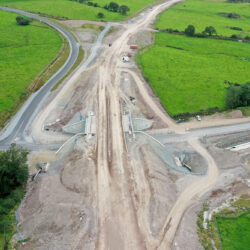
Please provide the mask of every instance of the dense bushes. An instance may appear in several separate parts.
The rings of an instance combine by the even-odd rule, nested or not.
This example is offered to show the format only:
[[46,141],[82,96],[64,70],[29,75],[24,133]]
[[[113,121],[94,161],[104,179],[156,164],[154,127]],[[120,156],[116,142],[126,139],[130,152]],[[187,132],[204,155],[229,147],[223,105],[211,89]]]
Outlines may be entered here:
[[246,83],[241,85],[236,83],[237,84],[231,84],[228,89],[226,99],[226,104],[228,108],[233,108],[250,106],[250,82],[248,82]]
[[128,11],[130,11],[129,7],[125,5],[123,5],[119,7],[119,12],[124,15],[126,15]]
[[113,12],[118,12],[124,15],[126,15],[129,10],[130,10],[128,6],[125,5],[119,6],[120,5],[114,2],[110,2],[109,4],[104,6],[104,9],[106,9]]
[[237,27],[230,27],[230,29],[235,30],[242,31],[244,29]]
[[15,206],[18,202],[19,203],[22,198],[23,194],[23,192],[21,188],[18,188],[11,192],[11,194],[4,198],[0,198],[0,233],[4,233],[4,229],[6,233],[7,232],[10,230],[11,230],[10,225],[11,225],[11,221],[9,218],[5,218],[9,213]]
[[23,196],[23,189],[21,188],[17,188],[11,192],[8,196],[4,198],[0,198],[0,238],[4,239],[3,245],[2,243],[3,249],[9,249],[8,247],[10,239],[11,239],[14,232],[15,219],[14,212],[15,208],[17,205],[21,200]]
[[110,11],[114,12],[118,12],[119,6],[118,4],[114,2],[110,2],[109,4],[104,6],[104,8]]
[[184,30],[186,31],[184,31],[186,35],[190,36],[194,36],[195,32],[195,27],[192,25],[188,25],[188,27]]
[[97,16],[99,17],[97,18],[104,18],[104,14],[101,12],[99,12]]
[[15,144],[12,144],[9,150],[5,152],[0,152],[0,234],[4,234],[4,249],[7,249],[9,241],[12,235],[13,231],[13,225],[15,218],[13,215],[13,210],[21,200],[23,196],[23,186],[26,182],[28,178],[28,167],[26,163],[27,161],[27,152],[19,148],[17,148]]
[[15,144],[12,144],[9,150],[0,153],[0,197],[3,198],[8,195],[14,190],[18,187],[27,182],[28,176],[27,156],[27,152],[19,148],[17,148]]
[[71,1],[78,2],[82,4],[84,4],[95,7],[100,7],[99,4],[91,1],[83,0],[69,0]]
[[170,28],[168,29],[162,30],[160,31],[171,33],[175,33],[194,37],[209,37],[217,34],[216,29],[212,26],[207,26],[202,33],[195,33],[195,27],[192,25],[188,25],[184,32],[180,31],[176,29],[174,30]]
[[[97,3],[91,2],[93,1],[83,0],[69,0],[72,1],[77,2],[89,5],[90,6],[96,7],[103,8],[109,11],[114,12],[121,13],[122,15],[126,15],[130,10],[130,8],[128,6],[124,5],[118,6],[120,5],[115,2],[111,2],[102,7]],[[103,13],[101,13],[102,15],[99,15],[100,13],[98,13],[98,17],[98,18],[102,18],[102,16],[103,14],[103,18],[104,17]]]
[[212,36],[213,34],[217,34],[216,29],[212,26],[207,26],[202,33],[197,33],[196,35],[195,31],[195,27],[192,25],[188,25],[184,32],[185,34],[189,36],[204,37]]
[[173,116],[173,117],[175,120],[182,119],[187,119],[191,117],[195,117],[197,115],[205,116],[206,115],[211,115],[217,112],[219,112],[224,111],[224,110],[217,108],[219,107],[213,107],[215,108],[210,108],[206,110],[201,110],[198,112],[190,112],[180,113]]
[[[218,34],[217,33],[216,29],[212,26],[207,26],[202,33],[195,33],[195,27],[192,25],[188,25],[186,29],[184,31],[180,31],[176,29],[166,28],[168,29],[162,29],[159,31],[163,32],[172,33],[174,34],[185,35],[200,38],[212,38],[222,40],[231,40],[236,41],[240,40],[248,42],[249,40],[250,42],[250,38],[249,36],[243,37],[242,36],[238,34],[234,34],[229,37],[216,35]],[[242,31],[242,29],[238,27],[228,27],[231,29],[239,31]]]
[[17,24],[19,25],[26,26],[24,25],[29,25],[31,21],[32,20],[19,16],[17,16],[16,19]]
[[230,18],[241,19],[240,15],[239,15],[235,13],[228,13],[227,17]]
[[212,36],[213,34],[217,34],[217,33],[214,27],[213,26],[209,26],[207,27],[206,27],[204,31],[202,33],[208,36]]
[[240,15],[236,13],[231,13],[222,12],[218,13],[218,14],[224,17],[230,18],[241,19],[241,16]]
[[228,0],[228,2],[233,3],[250,3],[250,0]]
[[[250,82],[248,82],[244,84],[233,83],[226,81],[224,82],[229,85],[226,97],[226,106],[228,109],[232,109],[240,107],[245,107],[250,106]],[[197,115],[210,115],[215,113],[218,112],[225,111],[222,109],[217,108],[219,107],[213,107],[215,108],[210,108],[206,110],[201,110],[198,112],[190,112],[180,113],[172,117],[177,120],[180,119],[187,119],[191,117],[193,117]]]

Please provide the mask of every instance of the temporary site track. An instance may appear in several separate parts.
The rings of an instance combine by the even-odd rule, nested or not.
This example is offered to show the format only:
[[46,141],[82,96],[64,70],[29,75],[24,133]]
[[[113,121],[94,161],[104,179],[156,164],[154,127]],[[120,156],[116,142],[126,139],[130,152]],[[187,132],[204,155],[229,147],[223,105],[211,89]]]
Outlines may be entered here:
[[[150,239],[150,235],[142,235],[138,223],[137,215],[134,207],[132,195],[129,191],[128,176],[128,171],[130,167],[126,157],[122,128],[120,105],[120,95],[119,88],[120,74],[119,65],[121,54],[125,50],[130,38],[140,30],[146,28],[153,21],[160,12],[178,2],[179,1],[169,1],[154,7],[144,18],[127,25],[123,34],[113,43],[112,48],[107,51],[104,57],[105,61],[99,69],[100,74],[99,83],[99,96],[98,101],[99,111],[98,118],[99,122],[98,137],[98,186],[99,208],[99,230],[98,249],[117,249],[118,245],[120,249],[139,249],[150,248],[169,249],[182,216],[186,209],[190,204],[192,198],[205,192],[216,182],[217,170],[215,163],[207,152],[199,143],[192,141],[191,145],[208,161],[209,165],[207,174],[185,190],[176,201],[166,221],[165,226],[157,239],[152,242],[148,242],[147,238]],[[153,110],[165,123],[170,128],[174,130],[177,126],[168,116],[161,111],[147,93],[140,79],[134,72],[125,69],[134,79],[138,86],[140,93],[150,105]],[[108,159],[108,150],[107,145],[111,145],[111,154],[112,158]],[[107,126],[107,117],[108,112],[110,117],[109,126]],[[111,105],[107,106],[106,98],[108,98]],[[106,136],[111,133],[111,138]],[[107,142],[111,139],[111,143]],[[119,244],[116,240],[119,239]],[[111,131],[109,134],[107,130]]]

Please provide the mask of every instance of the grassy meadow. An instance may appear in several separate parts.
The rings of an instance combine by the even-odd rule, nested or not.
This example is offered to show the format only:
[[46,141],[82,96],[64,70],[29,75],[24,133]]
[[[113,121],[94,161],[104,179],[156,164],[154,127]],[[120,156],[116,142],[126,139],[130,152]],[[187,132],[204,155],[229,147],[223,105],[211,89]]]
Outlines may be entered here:
[[13,109],[13,106],[17,105],[20,101],[20,97],[26,93],[26,89],[34,78],[48,65],[57,54],[62,45],[62,41],[58,34],[53,30],[38,22],[34,21],[28,26],[18,26],[15,19],[17,15],[0,10],[0,69],[0,121],[6,113]]
[[244,197],[239,198],[236,202],[232,202],[229,208],[226,208],[216,213],[214,213],[211,219],[207,221],[207,227],[203,228],[204,212],[208,210],[207,204],[204,204],[203,210],[199,213],[197,223],[197,231],[199,239],[204,248],[204,249],[211,250],[215,249],[222,250],[249,250],[250,240],[249,236],[250,234],[250,203],[249,196],[244,195]]
[[[162,14],[159,18],[156,25],[157,28],[162,29],[170,28],[177,29],[183,32],[187,26],[187,25],[191,24],[195,26],[197,32],[202,32],[206,26],[214,26],[218,34],[228,36],[235,34],[250,35],[250,3],[228,3],[225,1],[216,1],[194,0],[188,0],[175,6],[174,6]],[[241,19],[233,18],[229,18],[221,15],[218,13],[224,13],[235,13],[240,15]],[[238,27],[244,29],[241,31],[233,30],[229,27]]]
[[220,218],[220,217],[216,219],[222,244],[223,249],[230,250],[237,250],[235,249],[244,250],[248,250],[250,245],[250,213],[246,213],[236,218]]
[[[97,20],[101,20],[97,16],[98,13],[101,12],[105,15],[104,18],[100,18],[103,20],[110,21],[117,21],[125,19],[128,16],[121,15],[120,13],[116,13],[108,11],[102,8],[95,7],[68,0],[0,0],[0,5],[3,5],[24,10],[28,11],[45,13],[51,15],[58,17],[65,17],[69,19],[80,19]],[[131,10],[126,14],[130,15],[138,11],[144,7],[153,3],[158,0],[117,0],[113,1],[121,5],[127,5]],[[94,3],[98,3],[102,7],[112,1],[110,0],[95,0]]]
[[222,109],[226,106],[224,100],[227,86],[224,82],[226,80],[234,82],[244,83],[250,79],[250,62],[245,60],[250,60],[250,44],[246,43],[242,44],[237,42],[217,40],[213,39],[201,39],[165,33],[157,33],[156,38],[155,45],[146,52],[140,56],[139,61],[145,76],[149,81],[153,89],[170,115],[174,115],[186,112],[197,112],[202,109],[205,110],[209,108],[216,107]]
[[[145,51],[138,55],[137,60],[152,88],[161,101],[164,107],[168,112],[172,116],[187,112],[192,113],[197,113],[201,110],[205,110],[217,107],[222,110],[226,108],[225,99],[228,85],[224,83],[225,80],[231,82],[244,83],[250,80],[250,43],[242,43],[235,41],[230,41],[205,38],[188,37],[188,36],[158,32],[155,38],[155,44]],[[191,23],[198,28],[197,32],[201,32],[207,26],[211,25],[215,27],[219,35],[229,35],[237,33],[237,31],[228,29],[226,25],[239,26],[239,20],[231,19],[215,14],[218,12],[234,11],[242,16],[242,27],[246,35],[250,28],[250,4],[231,4],[224,2],[211,2],[200,0],[188,0],[171,8],[158,17],[156,28],[163,29],[169,28],[183,30]],[[227,18],[232,23],[227,24]],[[223,8],[219,9],[218,6],[226,6]],[[249,8],[248,13],[245,8]]]

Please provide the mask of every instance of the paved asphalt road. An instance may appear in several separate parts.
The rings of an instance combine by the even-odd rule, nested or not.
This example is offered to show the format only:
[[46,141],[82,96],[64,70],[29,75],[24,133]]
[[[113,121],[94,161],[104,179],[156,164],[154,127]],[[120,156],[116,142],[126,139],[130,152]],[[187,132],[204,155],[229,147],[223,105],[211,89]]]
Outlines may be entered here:
[[176,134],[158,133],[154,133],[154,131],[150,131],[150,135],[151,135],[164,144],[167,143],[172,143],[180,141],[184,141],[190,138],[202,138],[206,136],[208,137],[210,136],[214,136],[230,134],[241,132],[246,132],[246,134],[250,134],[250,123],[240,123],[242,124],[225,125],[227,126],[212,127],[196,129],[194,129],[184,134]]
[[65,63],[58,72],[56,72],[40,90],[30,96],[30,97],[17,114],[13,119],[3,134],[0,135],[0,147],[7,146],[17,137],[21,138],[25,137],[28,128],[32,121],[35,117],[41,107],[43,103],[50,93],[53,86],[65,76],[74,64],[78,56],[79,49],[79,45],[75,40],[72,35],[60,26],[54,23],[39,16],[28,13],[20,10],[16,10],[10,9],[6,7],[0,7],[0,9],[7,11],[12,12],[26,16],[35,19],[44,23],[52,27],[58,31],[67,38],[70,45],[70,53],[69,57]]
[[[154,130],[151,130],[146,133],[148,133],[163,144],[179,142],[188,140],[190,138],[196,138],[200,139],[206,136],[208,137],[211,136],[216,136],[221,135],[232,134],[240,132],[245,132],[245,134],[249,134],[250,132],[250,123],[244,123],[240,124],[237,124],[217,127],[213,127],[196,129],[190,131],[185,134],[171,134],[155,132],[154,134]],[[61,142],[53,144],[35,144],[23,141],[18,143],[19,145],[28,150],[41,149],[45,149],[56,150],[60,148],[60,146],[65,142]],[[8,145],[1,145],[0,143],[0,150],[4,150],[8,149]]]

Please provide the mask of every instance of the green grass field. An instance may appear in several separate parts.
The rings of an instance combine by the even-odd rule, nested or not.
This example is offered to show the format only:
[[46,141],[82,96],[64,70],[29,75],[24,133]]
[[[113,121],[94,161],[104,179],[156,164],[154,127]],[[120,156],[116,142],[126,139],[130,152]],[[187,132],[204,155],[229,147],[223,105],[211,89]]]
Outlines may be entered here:
[[[232,41],[220,40],[205,38],[195,38],[179,35],[160,32],[156,34],[155,45],[137,57],[137,60],[143,71],[144,76],[147,78],[156,94],[160,99],[163,105],[170,115],[174,116],[184,112],[194,113],[211,108],[217,107],[222,110],[226,108],[225,97],[228,86],[223,82],[226,80],[232,82],[244,83],[250,80],[250,43],[243,43]],[[193,24],[199,28],[198,32],[202,31],[206,26],[214,25],[218,32],[224,35],[230,35],[231,30],[225,27],[227,19],[216,14],[219,10],[217,5],[221,6],[225,5],[224,12],[229,11],[233,11],[232,4],[221,2],[210,2],[198,0],[189,0],[169,9],[160,16],[156,25],[159,29],[170,28],[182,30],[189,24]],[[234,12],[242,14],[248,12],[243,8],[249,8],[249,18],[246,14],[241,21],[250,30],[249,20],[250,16],[250,4],[234,4],[235,8]],[[233,26],[237,26],[237,24],[229,24]]]
[[245,60],[250,60],[250,44],[210,39],[200,39],[183,36],[164,33],[156,33],[156,44],[139,58],[139,62],[143,68],[144,74],[151,84],[154,91],[159,97],[163,105],[171,116],[185,112],[197,112],[202,109],[204,110],[214,107],[225,108],[224,98],[226,93],[226,86],[224,80],[235,82],[244,83],[250,79],[250,62]]
[[29,26],[18,26],[15,19],[17,15],[16,14],[0,11],[0,69],[0,119],[4,112],[9,110],[20,101],[20,95],[25,92],[25,90],[36,76],[39,73],[45,68],[56,55],[60,49],[62,41],[58,34],[53,30],[42,24],[34,21]]
[[[9,248],[3,248],[10,244],[8,244],[8,243],[16,231],[15,226],[15,212],[17,209],[24,194],[24,190],[20,188],[15,189],[10,195],[4,198],[0,198],[0,249],[11,249]],[[5,229],[5,233],[4,231],[3,229]]]
[[204,212],[209,209],[209,204],[204,204],[203,208],[198,215],[197,224],[197,233],[200,241],[204,249],[211,250],[215,249],[222,250],[248,250],[250,245],[250,207],[250,203],[249,196],[244,195],[244,197],[239,198],[236,202],[232,202],[229,207],[214,213],[211,219],[207,221],[207,226],[205,229],[203,226],[204,216]]
[[[98,8],[86,5],[87,4],[81,4],[77,2],[73,2],[69,0],[0,0],[0,5],[3,5],[11,7],[29,11],[45,13],[51,15],[59,17],[65,17],[69,19],[78,19],[99,20],[97,14],[100,12],[104,13],[105,17],[101,20],[114,21],[124,20],[127,16],[122,15],[118,13],[114,13],[106,10],[102,8]],[[138,11],[144,7],[157,1],[158,0],[117,0],[113,1],[121,5],[127,5],[130,9],[129,15],[134,13]],[[112,0],[96,0],[92,2],[98,3],[101,7],[108,3]]]
[[223,249],[228,250],[248,250],[250,245],[250,213],[246,213],[236,218],[216,218],[220,236],[222,243]]
[[[217,31],[218,35],[222,35],[229,36],[235,34],[250,35],[250,3],[238,4],[229,3],[220,1],[217,2],[215,1],[193,0],[189,0],[173,7],[168,10],[161,15],[157,23],[157,28],[162,29],[169,28],[173,28],[182,31],[190,24],[194,25],[197,32],[202,32],[206,26],[214,26]],[[240,15],[241,19],[230,18],[219,15],[220,12],[231,13],[235,13]],[[243,29],[243,31],[239,31],[230,29],[230,27],[238,27]]]

